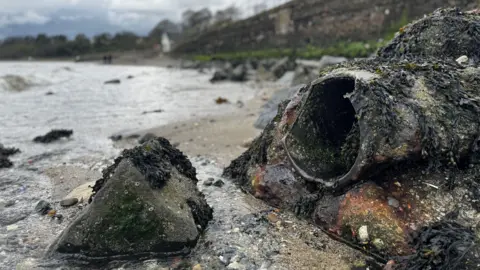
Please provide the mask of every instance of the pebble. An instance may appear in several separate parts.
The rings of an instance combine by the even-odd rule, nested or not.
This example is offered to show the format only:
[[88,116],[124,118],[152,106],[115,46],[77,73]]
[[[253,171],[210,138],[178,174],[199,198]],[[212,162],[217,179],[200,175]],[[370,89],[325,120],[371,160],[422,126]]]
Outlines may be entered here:
[[42,200],[38,202],[35,208],[35,211],[40,214],[43,215],[45,215],[52,209],[50,203],[49,203],[46,201]]
[[398,208],[400,205],[398,200],[392,197],[388,197],[388,204],[393,207],[396,208]]
[[220,179],[217,180],[212,184],[217,187],[222,187],[224,184],[224,182]]
[[197,265],[193,266],[192,270],[202,270],[202,268],[200,264],[195,264]]
[[385,246],[385,245],[382,239],[377,238],[373,240],[372,243],[375,247],[376,248],[379,250],[382,250]]
[[69,207],[74,205],[78,203],[79,200],[76,198],[66,198],[68,199],[63,199],[60,203],[61,206],[64,207]]
[[368,242],[369,239],[368,228],[365,224],[358,229],[358,240],[363,243]]
[[7,228],[7,231],[13,231],[18,229],[19,227],[20,226],[13,224],[15,225],[9,225],[5,228]]
[[213,184],[214,180],[214,178],[209,178],[202,184],[205,186],[211,186]]
[[245,266],[237,262],[234,262],[230,264],[227,267],[227,269],[240,270],[245,270],[246,268]]
[[463,65],[468,64],[469,59],[466,55],[462,55],[464,56],[461,56],[458,58],[456,60],[457,63]]

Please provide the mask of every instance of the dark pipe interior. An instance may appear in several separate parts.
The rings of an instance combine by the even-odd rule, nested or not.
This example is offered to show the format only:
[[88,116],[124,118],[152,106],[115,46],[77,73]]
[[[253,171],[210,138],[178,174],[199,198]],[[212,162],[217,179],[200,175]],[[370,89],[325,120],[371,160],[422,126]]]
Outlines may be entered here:
[[358,154],[359,138],[359,130],[356,122],[355,111],[349,100],[343,96],[353,91],[355,87],[355,81],[353,78],[344,77],[330,79],[314,86],[302,109],[301,114],[294,125],[287,139],[287,145],[290,153],[296,164],[303,170],[311,176],[325,179],[344,175],[349,171],[355,160]]

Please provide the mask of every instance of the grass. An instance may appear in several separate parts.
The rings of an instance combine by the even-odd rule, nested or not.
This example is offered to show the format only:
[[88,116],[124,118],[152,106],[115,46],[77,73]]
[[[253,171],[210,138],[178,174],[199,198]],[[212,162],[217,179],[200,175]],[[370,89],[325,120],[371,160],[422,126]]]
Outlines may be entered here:
[[379,48],[387,44],[387,42],[393,38],[396,32],[401,31],[402,27],[410,22],[408,15],[405,9],[401,17],[397,22],[392,24],[386,32],[387,32],[381,41],[351,42],[339,42],[331,46],[326,47],[310,46],[298,49],[294,53],[294,49],[280,49],[276,48],[260,50],[242,51],[218,53],[209,55],[194,55],[192,60],[207,62],[214,59],[223,60],[242,60],[250,58],[262,59],[273,58],[280,58],[293,55],[305,59],[318,59],[325,55],[343,56],[348,58],[367,57],[373,53]]

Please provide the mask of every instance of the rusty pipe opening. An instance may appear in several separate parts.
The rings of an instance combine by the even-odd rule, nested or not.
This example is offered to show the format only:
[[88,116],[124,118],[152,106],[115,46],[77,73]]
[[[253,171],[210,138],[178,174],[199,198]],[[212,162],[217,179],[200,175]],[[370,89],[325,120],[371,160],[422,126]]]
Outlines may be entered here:
[[347,95],[355,90],[355,78],[343,76],[330,78],[311,86],[304,103],[299,110],[298,117],[283,141],[288,156],[295,169],[308,180],[319,182],[328,187],[336,186],[336,179],[342,178],[350,171],[358,156],[360,141],[360,131],[357,123],[355,110]]

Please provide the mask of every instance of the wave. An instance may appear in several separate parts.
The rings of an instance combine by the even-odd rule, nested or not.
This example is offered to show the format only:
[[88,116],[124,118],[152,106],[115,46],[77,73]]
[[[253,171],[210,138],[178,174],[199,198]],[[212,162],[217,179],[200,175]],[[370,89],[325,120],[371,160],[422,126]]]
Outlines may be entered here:
[[12,91],[17,91],[17,92],[26,90],[34,86],[49,84],[46,81],[36,77],[32,76],[24,77],[26,76],[21,76],[17,75],[7,74],[8,75],[0,76],[0,88],[1,90]]

